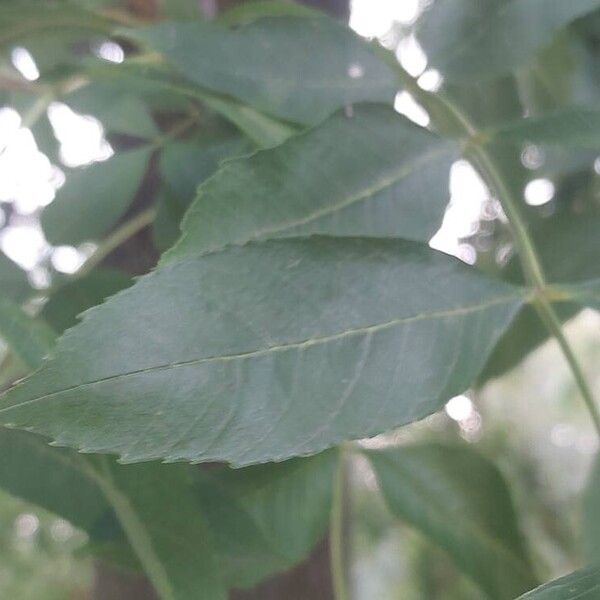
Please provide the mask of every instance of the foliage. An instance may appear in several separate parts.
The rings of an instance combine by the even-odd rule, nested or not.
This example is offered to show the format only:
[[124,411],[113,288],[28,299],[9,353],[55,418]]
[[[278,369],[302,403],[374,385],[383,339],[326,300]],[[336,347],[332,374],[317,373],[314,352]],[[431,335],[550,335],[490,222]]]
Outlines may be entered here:
[[[79,247],[89,258],[69,277],[54,273],[50,285],[36,290],[16,264],[0,254],[0,336],[7,347],[0,368],[0,488],[59,516],[88,534],[88,552],[123,569],[142,570],[163,600],[225,599],[233,588],[248,588],[300,562],[330,530],[332,576],[338,600],[348,599],[344,539],[349,464],[371,465],[390,513],[427,539],[426,552],[447,557],[462,577],[448,594],[498,599],[595,597],[599,574],[592,566],[534,590],[545,570],[528,542],[510,480],[477,446],[436,441],[397,445],[384,434],[379,449],[365,449],[360,441],[421,420],[441,410],[448,400],[507,372],[549,336],[556,339],[599,432],[600,418],[593,392],[561,325],[584,308],[600,308],[600,273],[597,260],[599,111],[600,80],[590,65],[599,59],[599,0],[435,0],[412,24],[376,44],[320,13],[288,2],[249,2],[209,21],[185,2],[167,3],[151,22],[117,2],[70,0],[5,0],[0,7],[0,101],[15,108],[51,160],[65,159],[49,125],[57,101],[102,123],[114,155],[87,166],[73,167],[38,220],[50,245]],[[496,201],[494,212],[460,242],[480,251],[470,266],[428,244],[442,223],[449,199],[448,178],[460,159],[472,165]],[[592,563],[600,546],[598,518],[599,467],[595,468],[585,498],[585,543]],[[394,38],[419,40],[433,69],[416,79],[390,51]],[[420,126],[391,108],[399,89],[426,110],[428,126]],[[527,197],[533,179],[553,186],[552,211]],[[15,67],[14,48],[29,51],[41,74],[25,79]],[[136,243],[146,243],[147,263],[128,267],[128,259],[144,259]],[[444,78],[441,87],[427,85],[427,76]],[[106,46],[120,57],[107,63]]]

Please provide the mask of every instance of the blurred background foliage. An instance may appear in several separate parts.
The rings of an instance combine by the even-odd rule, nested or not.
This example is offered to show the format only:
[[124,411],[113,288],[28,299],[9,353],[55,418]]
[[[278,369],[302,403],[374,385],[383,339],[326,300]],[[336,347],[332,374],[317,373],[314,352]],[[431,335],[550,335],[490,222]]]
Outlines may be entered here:
[[[147,95],[133,84],[129,94],[114,96],[120,84],[109,81],[68,93],[59,102],[42,97],[32,103],[29,88],[43,73],[44,81],[58,80],[87,63],[100,72],[121,61],[129,48],[94,31],[82,45],[77,11],[73,8],[73,32],[58,39],[46,30],[24,40],[3,40],[9,49],[0,60],[0,202],[0,281],[17,301],[24,299],[31,286],[42,293],[77,271],[96,247],[88,241],[114,224],[92,221],[90,232],[69,218],[69,197],[80,198],[76,168],[94,162],[109,165],[114,150],[129,151],[126,177],[108,176],[119,182],[129,178],[130,189],[115,189],[115,221],[140,200],[139,185],[152,190],[160,208],[153,229],[154,247],[124,261],[112,255],[107,264],[122,269],[118,276],[103,271],[91,278],[89,286],[66,286],[43,310],[59,331],[75,323],[75,315],[94,302],[130,284],[129,274],[143,272],[177,236],[178,224],[199,180],[212,173],[221,159],[253,149],[253,141],[242,137],[207,104],[196,117],[203,125],[202,136],[171,144],[159,161],[160,184],[146,172],[147,155],[133,155],[143,139],[160,139],[174,119],[189,111],[189,101],[156,90]],[[543,581],[571,571],[584,562],[583,494],[598,443],[564,360],[532,314],[522,314],[512,335],[522,337],[519,345],[511,337],[498,350],[494,363],[481,377],[480,387],[450,401],[445,411],[395,433],[370,440],[367,445],[381,447],[393,442],[444,441],[468,443],[495,462],[509,483],[538,574]],[[438,71],[427,66],[427,31],[421,31],[421,15],[432,6],[426,0],[353,0],[349,23],[358,33],[396,50],[401,65],[427,89],[436,90],[441,86],[484,128],[527,115],[542,115],[565,106],[597,106],[600,95],[600,11],[587,16],[560,31],[525,68],[473,85],[444,84]],[[559,281],[600,276],[600,161],[597,148],[584,151],[529,145],[495,149],[519,196],[548,271]],[[351,536],[354,553],[351,572],[357,600],[466,600],[481,598],[481,592],[456,569],[444,552],[392,516],[379,495],[373,473],[365,460],[356,458],[352,466]],[[0,497],[0,597],[18,600],[84,599],[92,583],[94,566],[84,552],[85,536],[63,520],[3,493]],[[451,202],[443,225],[432,244],[498,276],[518,281],[523,277],[514,263],[506,221],[499,206],[468,162],[460,161],[453,166],[450,182]],[[600,395],[600,359],[599,315],[566,306],[564,312],[567,328],[595,391]],[[215,17],[216,2],[166,1],[162,4],[81,0],[77,4],[93,9],[133,8],[151,20],[159,10],[174,18]],[[398,91],[395,108],[422,125],[429,125],[429,116],[406,91]],[[239,23],[255,18],[255,9],[244,3],[229,18]],[[65,184],[61,210],[39,217]],[[27,11],[40,9],[35,3],[25,3],[13,16],[15,29]],[[275,139],[281,132],[261,123]],[[566,252],[573,244],[582,250],[577,255]],[[22,84],[4,89],[5,79]],[[526,350],[538,348],[521,362]],[[94,184],[84,180],[86,194]]]

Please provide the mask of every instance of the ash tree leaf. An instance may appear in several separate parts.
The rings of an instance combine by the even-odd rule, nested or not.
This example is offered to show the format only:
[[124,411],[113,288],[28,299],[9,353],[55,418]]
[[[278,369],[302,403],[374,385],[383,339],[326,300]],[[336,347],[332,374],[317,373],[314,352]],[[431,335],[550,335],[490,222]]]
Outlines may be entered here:
[[61,284],[50,296],[42,310],[41,315],[54,331],[61,333],[78,322],[78,316],[88,309],[102,303],[105,299],[132,284],[132,278],[124,273],[115,270],[105,269],[95,269],[89,274]]
[[583,511],[583,525],[582,529],[585,554],[586,558],[592,563],[597,562],[600,555],[600,517],[598,509],[600,505],[600,459],[596,457],[584,492]]
[[316,124],[339,108],[349,104],[366,101],[391,103],[397,90],[394,73],[375,53],[368,44],[347,28],[327,18],[278,17],[261,19],[236,29],[229,29],[213,22],[168,22],[124,32],[163,56],[185,77],[206,89],[231,96],[272,116],[303,125]]
[[26,272],[4,254],[0,251],[0,286],[2,290],[2,296],[15,302],[20,302],[24,300],[31,294],[32,290],[28,280]]
[[315,456],[272,464],[254,466],[243,469],[220,468],[197,471],[197,490],[203,512],[208,518],[225,580],[229,587],[241,588],[253,586],[270,575],[289,568],[304,558],[326,533],[331,508],[332,484],[337,463],[337,451],[328,451]]
[[170,600],[188,600],[192,598],[208,598],[216,600],[225,600],[228,596],[222,580],[206,518],[198,509],[198,504],[191,485],[191,473],[188,465],[165,465],[148,463],[139,465],[118,465],[104,457],[93,457],[98,485],[108,499],[141,563],[161,599]]
[[479,80],[491,79],[524,66],[533,59],[538,50],[551,43],[555,34],[576,19],[600,8],[600,0],[574,0],[567,2],[549,2],[545,0],[436,0],[421,17],[418,26],[418,38],[428,57],[430,66],[440,71],[447,80],[466,83]]
[[249,240],[315,234],[329,234],[339,236],[366,235],[376,237],[403,237],[409,239],[428,240],[440,226],[449,197],[448,184],[449,168],[458,155],[458,147],[415,125],[389,108],[379,105],[356,106],[352,118],[338,112],[319,127],[291,139],[281,146],[241,160],[230,161],[202,186],[184,221],[182,238],[168,257],[181,256],[190,252],[207,252],[232,243],[243,243]]
[[545,584],[521,596],[518,600],[596,600],[600,591],[600,568],[596,567],[587,567]]
[[54,245],[75,245],[88,240],[99,239],[111,228],[126,211],[139,187],[152,151],[151,147],[147,146],[120,153],[106,160],[72,172],[68,174],[66,183],[57,193],[55,200],[43,211],[41,219],[44,232],[49,242]]
[[584,108],[571,107],[555,111],[545,115],[512,121],[488,130],[484,135],[489,137],[491,143],[520,143],[549,144],[570,147],[590,148],[595,150],[600,147],[600,111]]
[[222,161],[251,151],[252,146],[242,138],[231,137],[222,139],[216,139],[209,142],[199,140],[169,143],[163,150],[160,157],[160,168],[163,190],[158,202],[158,213],[154,223],[153,231],[155,240],[159,249],[165,249],[173,245],[180,236],[180,225],[185,213],[195,196],[198,185],[215,173]]
[[430,443],[365,452],[375,471],[383,495],[392,513],[422,533],[431,541],[445,550],[460,569],[481,587],[491,599],[509,600],[536,584],[530,559],[525,548],[506,481],[495,465],[469,447]]
[[101,121],[104,127],[108,132],[126,134],[144,139],[151,140],[158,137],[160,133],[148,110],[147,106],[140,96],[126,90],[119,92],[118,88],[110,83],[99,81],[94,81],[89,84],[76,90],[63,98],[64,102],[77,112],[91,115]]
[[491,279],[422,244],[400,240],[318,237],[257,243],[170,263],[86,314],[82,323],[64,334],[52,359],[38,372],[1,398],[0,421],[48,435],[60,444],[84,448],[88,451],[117,453],[127,462],[153,459],[229,462],[238,465],[282,460],[289,457],[313,454],[347,439],[370,436],[419,419],[439,409],[447,399],[465,390],[474,381],[499,337],[523,303],[525,291]]
[[43,320],[34,318],[25,313],[20,307],[8,299],[0,297],[0,339],[5,342],[23,364],[32,370],[37,368],[48,354],[52,346],[56,335],[52,330]]

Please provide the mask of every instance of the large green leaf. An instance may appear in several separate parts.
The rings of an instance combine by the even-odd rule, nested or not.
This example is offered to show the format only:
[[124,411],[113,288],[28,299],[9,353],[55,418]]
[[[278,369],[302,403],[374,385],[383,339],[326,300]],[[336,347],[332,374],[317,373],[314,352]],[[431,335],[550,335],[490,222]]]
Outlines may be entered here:
[[556,32],[574,20],[600,7],[600,0],[572,0],[567,2],[542,0],[437,0],[426,10],[419,23],[419,39],[429,59],[430,65],[441,72],[447,80],[470,81],[481,79],[490,79],[523,66],[532,60],[537,51],[551,42]]
[[396,240],[316,237],[258,243],[170,263],[97,308],[87,312],[82,323],[67,332],[58,345],[54,360],[2,398],[1,421],[49,435],[60,444],[120,454],[125,462],[159,458],[198,461],[220,460],[242,465],[312,454],[346,439],[368,436],[420,419],[440,408],[447,399],[471,385],[497,340],[523,302],[524,290],[488,278],[453,259],[418,243]]
[[520,597],[518,600],[597,600],[600,594],[600,568],[596,567],[587,567],[543,585],[540,587]]
[[37,368],[48,353],[56,336],[47,324],[26,314],[19,306],[7,299],[0,297],[0,339],[6,343],[25,366],[31,369]]
[[292,460],[281,463],[254,466],[235,470],[229,468],[198,470],[197,476],[199,483],[197,488],[203,512],[209,520],[226,583],[232,587],[250,587],[272,573],[289,568],[304,557],[325,533],[330,515],[333,481],[337,463],[337,452],[329,451],[313,457]]
[[340,107],[362,101],[392,102],[397,87],[392,70],[378,58],[365,42],[348,29],[326,18],[278,17],[262,19],[237,29],[229,29],[215,23],[201,22],[165,22],[143,29],[133,30],[127,33],[154,50],[161,52],[182,75],[208,89],[229,95],[279,118],[307,125],[317,123]]
[[506,482],[493,464],[469,447],[434,444],[423,444],[367,452],[368,458],[373,466],[383,494],[392,512],[401,519],[413,526],[448,552],[458,567],[478,583],[490,598],[511,600],[518,594],[532,587],[536,582],[518,526],[515,511]]
[[71,245],[100,238],[112,227],[125,212],[131,203],[144,175],[151,151],[148,146],[115,155],[107,160],[70,173],[65,184],[57,193],[57,198],[42,212],[42,225],[47,238],[54,245],[67,244]]
[[242,243],[248,240],[311,234],[362,235],[428,240],[440,226],[448,199],[448,175],[450,166],[458,153],[457,145],[444,141],[383,106],[372,105],[356,107],[352,118],[338,113],[316,129],[291,139],[280,147],[258,153],[248,159],[228,162],[201,189],[184,222],[184,235],[170,256],[180,256],[189,252],[214,250],[230,243]]

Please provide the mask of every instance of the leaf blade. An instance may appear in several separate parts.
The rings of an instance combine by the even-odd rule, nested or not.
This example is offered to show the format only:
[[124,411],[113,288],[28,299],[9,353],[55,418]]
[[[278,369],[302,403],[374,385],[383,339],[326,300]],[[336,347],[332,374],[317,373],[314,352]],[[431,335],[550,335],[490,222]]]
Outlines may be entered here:
[[[87,314],[84,322],[63,336],[55,362],[3,397],[0,419],[50,435],[61,444],[83,446],[88,450],[119,453],[126,462],[162,457],[170,460],[223,461],[244,465],[315,453],[346,439],[367,436],[424,417],[471,384],[496,341],[524,300],[524,291],[486,278],[452,259],[420,244],[397,240],[312,238],[265,242],[171,263]],[[108,329],[121,332],[104,352],[95,351],[95,361],[86,361],[84,346],[103,347],[93,340]],[[375,413],[361,396],[385,399]],[[168,297],[157,303],[159,290],[168,290]],[[446,342],[433,343],[439,333]],[[180,393],[172,395],[175,380]],[[410,340],[412,352],[403,352]],[[132,311],[139,317],[130,322]]]

